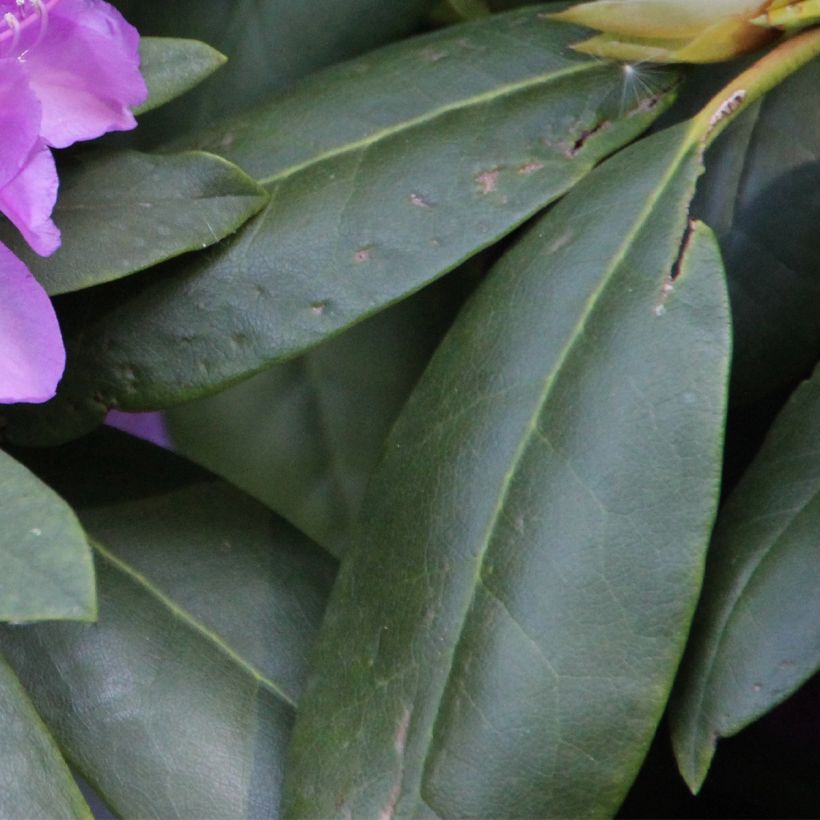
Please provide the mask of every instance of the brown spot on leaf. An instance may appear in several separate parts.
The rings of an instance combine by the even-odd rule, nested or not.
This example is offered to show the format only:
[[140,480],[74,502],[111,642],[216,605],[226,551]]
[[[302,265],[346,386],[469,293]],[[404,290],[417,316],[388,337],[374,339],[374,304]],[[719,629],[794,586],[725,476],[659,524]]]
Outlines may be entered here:
[[476,184],[477,183],[482,194],[486,195],[496,191],[500,169],[496,168],[491,170],[483,171],[475,177]]
[[355,252],[354,257],[355,262],[359,263],[363,263],[368,261],[372,258],[373,250],[373,246],[366,246],[359,249]]
[[518,168],[518,174],[526,176],[536,172],[544,168],[544,164],[540,162],[536,161],[532,161],[523,165]]

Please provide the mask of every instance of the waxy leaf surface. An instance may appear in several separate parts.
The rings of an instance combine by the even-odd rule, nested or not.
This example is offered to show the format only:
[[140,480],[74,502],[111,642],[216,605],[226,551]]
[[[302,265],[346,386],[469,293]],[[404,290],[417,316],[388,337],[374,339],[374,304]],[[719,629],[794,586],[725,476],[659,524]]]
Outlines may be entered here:
[[159,156],[123,150],[79,159],[62,169],[60,195],[53,215],[62,233],[62,245],[52,257],[43,258],[31,252],[9,225],[0,226],[0,237],[22,259],[52,296],[118,279],[178,255],[212,245],[235,231],[267,203],[267,192],[239,169],[217,156],[198,151]]
[[681,252],[689,204],[700,168],[700,151],[686,124],[646,140],[612,158],[576,187],[504,257],[458,318],[401,414],[371,483],[320,633],[312,674],[300,705],[285,790],[285,812],[294,817],[379,816],[585,817],[615,813],[640,764],[666,702],[699,589],[703,559],[718,496],[729,351],[729,310],[717,244],[707,228],[694,225]]
[[57,619],[89,620],[95,618],[96,610],[93,565],[85,534],[71,509],[59,496],[22,465],[0,450],[0,597],[0,621],[33,621]]
[[15,675],[0,655],[0,783],[0,816],[7,818],[52,818],[56,820],[67,820],[71,818],[91,818],[92,815],[56,745],[40,719]]
[[165,104],[193,88],[222,66],[225,62],[225,57],[207,44],[195,40],[157,37],[142,37],[140,43],[140,68],[149,90],[149,96],[145,103],[134,112],[139,115]]
[[69,403],[94,393],[103,404],[133,410],[166,406],[216,390],[299,353],[421,288],[508,232],[577,183],[602,157],[640,134],[669,99],[675,76],[661,73],[657,90],[624,101],[622,68],[574,55],[566,46],[578,31],[546,21],[534,7],[402,43],[315,76],[274,103],[234,122],[204,142],[264,182],[271,195],[270,204],[233,239],[193,259],[173,275],[161,271],[137,293],[109,293],[110,307],[67,343],[72,360],[60,396]]
[[110,431],[45,456],[32,455],[45,477],[63,490],[77,506],[96,546],[101,609],[97,625],[69,629],[56,625],[8,628],[0,636],[0,645],[69,759],[115,811],[125,816],[192,817],[262,817],[277,813],[283,758],[311,644],[335,569],[332,560],[273,514],[238,491],[157,448]]
[[175,449],[264,502],[334,554],[341,554],[362,501],[366,485],[390,428],[441,337],[449,314],[442,302],[440,288],[433,287],[369,319],[297,359],[273,367],[235,387],[165,412]]
[[750,402],[795,383],[820,357],[820,197],[820,61],[815,60],[786,80],[739,118],[706,155],[708,172],[695,200],[695,212],[716,230],[721,246],[728,277],[737,353],[733,365],[733,402]]
[[705,586],[671,711],[672,739],[680,770],[693,791],[700,789],[720,738],[733,735],[783,700],[820,667],[820,452],[816,447],[820,434],[820,371],[798,389],[777,419],[757,457],[721,511],[710,550]]
[[253,0],[176,0],[172,3],[148,3],[143,0],[119,0],[115,3],[142,33],[175,37],[194,37],[213,46],[228,57],[228,63],[212,80],[179,103],[161,112],[135,134],[136,140],[179,137],[180,129],[197,130],[221,117],[241,111],[256,103],[273,89],[278,89],[317,69],[351,57],[411,33],[423,22],[433,0],[403,0],[399,3],[386,3],[382,0],[280,0],[271,3]]

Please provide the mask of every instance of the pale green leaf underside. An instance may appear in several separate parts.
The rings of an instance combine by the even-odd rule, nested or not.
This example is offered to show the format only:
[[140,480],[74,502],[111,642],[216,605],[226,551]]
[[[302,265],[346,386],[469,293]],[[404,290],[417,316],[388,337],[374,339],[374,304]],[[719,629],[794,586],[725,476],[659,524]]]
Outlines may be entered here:
[[506,255],[461,315],[434,357],[391,434],[332,597],[317,647],[316,665],[299,708],[284,805],[290,816],[535,816],[579,817],[613,815],[636,774],[663,711],[698,593],[705,550],[718,496],[729,352],[729,310],[716,241],[702,224],[693,227],[678,267],[674,267],[701,161],[686,125],[652,137],[612,158],[576,187]]
[[13,458],[0,451],[0,595],[0,621],[35,621],[57,619],[89,620],[95,618],[96,610],[93,565],[85,534],[72,511],[62,499]]
[[680,770],[693,790],[698,790],[704,781],[719,738],[731,736],[781,702],[820,667],[820,452],[816,447],[820,434],[820,371],[793,395],[776,421],[756,459],[721,512],[710,551],[707,578],[691,642],[676,689],[671,715],[672,739]]

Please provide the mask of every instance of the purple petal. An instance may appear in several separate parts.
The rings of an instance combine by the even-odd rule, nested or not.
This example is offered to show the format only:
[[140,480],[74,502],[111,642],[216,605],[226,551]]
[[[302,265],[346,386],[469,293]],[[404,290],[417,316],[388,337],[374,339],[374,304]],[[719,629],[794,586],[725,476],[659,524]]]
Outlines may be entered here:
[[60,246],[60,232],[50,217],[56,201],[59,182],[54,161],[50,149],[41,142],[31,153],[27,163],[17,176],[0,190],[0,211],[12,221],[35,252],[47,257]]
[[41,135],[51,147],[65,147],[77,141],[92,139],[110,131],[129,130],[137,124],[130,110],[147,98],[147,88],[139,70],[139,34],[117,10],[102,0],[62,0],[50,10],[47,32],[41,41],[26,54],[25,63],[31,85],[42,105]]
[[0,403],[30,402],[41,403],[53,397],[65,366],[65,355],[58,322],[49,298],[21,261],[4,246],[0,244]]
[[41,119],[41,106],[29,85],[26,72],[22,65],[15,59],[2,59],[0,63],[0,135],[0,187],[4,185],[18,174],[37,143]]
[[163,412],[157,412],[130,413],[117,410],[110,410],[105,421],[106,425],[120,430],[134,436],[168,449],[172,449],[172,443]]

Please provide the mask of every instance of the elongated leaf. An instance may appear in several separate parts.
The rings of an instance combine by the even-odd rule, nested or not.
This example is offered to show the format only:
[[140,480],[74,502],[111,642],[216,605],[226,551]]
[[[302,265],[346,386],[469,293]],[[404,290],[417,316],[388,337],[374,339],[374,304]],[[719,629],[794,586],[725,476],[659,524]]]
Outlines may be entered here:
[[[291,358],[422,287],[494,241],[573,186],[605,155],[639,134],[671,98],[672,75],[659,74],[660,88],[623,104],[621,67],[577,56],[566,48],[578,30],[543,20],[537,8],[449,29],[395,46],[320,75],[206,142],[266,183],[271,193],[270,205],[233,240],[195,258],[173,277],[162,270],[135,293],[130,284],[108,293],[99,319],[67,339],[71,360],[57,402],[25,413],[23,424],[63,427],[103,404],[133,411],[167,406],[213,392],[281,360]],[[14,419],[7,434],[21,443],[47,434],[18,429]],[[90,307],[83,299],[77,312],[87,318]],[[482,71],[473,68],[480,55]]]
[[778,418],[760,453],[722,510],[710,551],[707,578],[692,638],[676,689],[671,715],[672,739],[681,772],[692,789],[698,791],[708,771],[719,738],[733,735],[787,697],[820,667],[820,452],[816,449],[820,430],[820,371],[797,391]]
[[182,129],[197,130],[219,118],[246,109],[272,90],[277,89],[317,69],[348,58],[413,32],[423,21],[433,0],[403,0],[399,3],[386,3],[382,0],[279,0],[273,3],[261,3],[257,0],[176,0],[172,3],[147,3],[142,0],[120,0],[116,3],[142,33],[178,37],[193,37],[210,44],[228,56],[228,64],[205,86],[152,118],[152,122],[135,133],[136,139],[177,139]]
[[0,224],[0,239],[22,258],[52,296],[117,279],[186,252],[207,247],[236,230],[267,203],[267,192],[239,169],[217,156],[201,152],[156,156],[130,151],[121,151],[78,160],[61,172],[61,190],[54,217],[62,232],[62,245],[54,255],[45,259],[32,252],[9,223]]
[[116,811],[125,816],[192,817],[261,817],[276,814],[284,753],[310,647],[332,576],[333,563],[306,539],[239,492],[162,451],[109,430],[105,434],[40,458],[44,474],[73,498],[96,541],[101,603],[98,625],[67,629],[60,625],[8,628],[0,636],[0,643],[68,757]]
[[0,620],[31,621],[59,619],[92,620],[96,614],[94,576],[91,556],[84,532],[66,503],[13,458],[0,451],[0,595]]
[[297,720],[285,800],[290,816],[404,816],[581,817],[613,814],[635,775],[665,704],[699,588],[702,562],[717,500],[729,349],[728,307],[717,245],[706,227],[694,225],[671,283],[700,160],[686,125],[649,138],[609,160],[564,198],[501,262],[458,319],[398,420],[370,489],[332,597]]
[[163,105],[188,91],[196,86],[224,64],[226,57],[206,44],[195,40],[159,37],[142,37],[140,43],[141,71],[148,85],[149,95],[147,101],[134,113],[141,114]]
[[362,501],[366,484],[382,450],[388,432],[443,333],[449,314],[443,308],[439,289],[428,290],[364,322],[297,359],[272,368],[225,392],[169,410],[166,415],[175,450],[221,475],[270,506],[335,555],[341,554]]
[[91,818],[91,813],[76,785],[58,749],[27,697],[25,692],[12,671],[0,656],[0,777],[0,816],[7,818]]
[[728,277],[736,339],[736,355],[733,364],[733,395],[736,402],[750,402],[789,385],[806,373],[820,357],[820,244],[817,240],[820,218],[820,63],[816,59],[779,86],[747,112],[720,138],[706,158],[708,171],[695,204],[695,211],[714,228],[720,240]]

